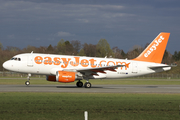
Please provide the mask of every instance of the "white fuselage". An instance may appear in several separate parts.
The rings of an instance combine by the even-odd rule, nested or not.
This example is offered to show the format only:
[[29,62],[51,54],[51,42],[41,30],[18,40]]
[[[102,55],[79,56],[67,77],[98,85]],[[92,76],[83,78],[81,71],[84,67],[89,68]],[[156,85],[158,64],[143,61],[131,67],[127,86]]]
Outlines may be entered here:
[[[105,73],[98,72],[97,75],[91,75],[90,79],[94,79],[98,78],[105,79],[113,79],[131,77],[149,74],[152,73],[160,72],[164,71],[169,70],[172,68],[170,67],[160,67],[156,69],[150,69],[151,66],[167,66],[163,64],[154,63],[150,62],[146,62],[130,60],[118,59],[108,58],[88,57],[76,56],[60,55],[40,54],[36,53],[30,54],[32,53],[27,53],[25,54],[20,54],[13,57],[14,59],[6,61],[3,65],[3,67],[9,70],[22,73],[38,74],[47,75],[56,75],[57,70],[58,71],[75,71],[80,69],[83,70],[100,67],[111,66],[120,65],[124,65],[123,67],[119,67],[114,71],[112,71],[106,70]],[[89,74],[86,71],[85,74]]]

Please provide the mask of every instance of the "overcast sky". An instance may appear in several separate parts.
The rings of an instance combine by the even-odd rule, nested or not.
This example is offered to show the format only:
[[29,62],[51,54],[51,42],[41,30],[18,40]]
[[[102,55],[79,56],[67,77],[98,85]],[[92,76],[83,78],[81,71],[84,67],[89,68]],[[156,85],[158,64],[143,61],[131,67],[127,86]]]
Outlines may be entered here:
[[169,32],[171,33],[167,48],[172,54],[176,51],[180,51],[180,0],[0,0],[0,41],[3,45],[4,48],[11,46],[23,48],[27,47],[28,45],[33,46],[46,46],[51,45],[55,46],[60,39],[69,40],[78,40],[82,43],[86,43],[97,44],[100,39],[104,38],[107,40],[111,47],[118,47],[126,52],[130,50],[135,45],[139,45],[144,47],[146,43],[150,43],[160,32]]

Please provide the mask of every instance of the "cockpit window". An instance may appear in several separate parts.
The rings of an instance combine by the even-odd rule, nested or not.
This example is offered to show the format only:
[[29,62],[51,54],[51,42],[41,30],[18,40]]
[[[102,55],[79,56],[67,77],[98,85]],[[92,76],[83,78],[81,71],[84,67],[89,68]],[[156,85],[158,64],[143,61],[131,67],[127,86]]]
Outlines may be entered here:
[[12,59],[10,60],[21,61],[21,58],[18,58],[14,57],[12,58],[10,58]]

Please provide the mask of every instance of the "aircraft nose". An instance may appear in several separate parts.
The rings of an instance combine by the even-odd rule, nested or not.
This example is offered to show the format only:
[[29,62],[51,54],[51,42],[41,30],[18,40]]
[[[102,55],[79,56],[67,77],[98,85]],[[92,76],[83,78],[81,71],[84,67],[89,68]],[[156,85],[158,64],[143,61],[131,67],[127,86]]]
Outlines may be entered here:
[[8,69],[9,67],[9,65],[7,61],[3,63],[3,68]]

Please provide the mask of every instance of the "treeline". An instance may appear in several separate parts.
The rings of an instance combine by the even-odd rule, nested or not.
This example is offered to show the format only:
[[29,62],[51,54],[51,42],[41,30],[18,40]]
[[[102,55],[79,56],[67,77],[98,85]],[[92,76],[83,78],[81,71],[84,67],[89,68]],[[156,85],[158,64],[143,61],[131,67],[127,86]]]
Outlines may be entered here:
[[[57,43],[57,45],[56,46],[52,46],[51,44],[47,47],[42,46],[38,47],[32,46],[27,46],[27,47],[22,49],[15,47],[9,46],[5,48],[3,48],[3,46],[0,42],[0,62],[1,66],[0,67],[0,71],[4,70],[3,69],[2,65],[4,61],[5,61],[17,54],[24,53],[29,53],[33,51],[35,53],[45,53],[52,54],[71,55],[83,56],[96,57],[109,57],[123,59],[127,58],[128,59],[132,59],[137,57],[148,45],[147,43],[144,47],[139,46],[135,46],[130,50],[126,53],[121,49],[117,46],[116,46],[112,48],[110,46],[106,39],[100,39],[98,43],[96,45],[92,44],[85,43],[83,44],[78,40],[66,41],[62,39]],[[175,51],[173,56],[170,52],[166,51],[165,52],[162,63],[170,64],[176,61],[179,61],[180,59],[180,50],[179,52]]]

